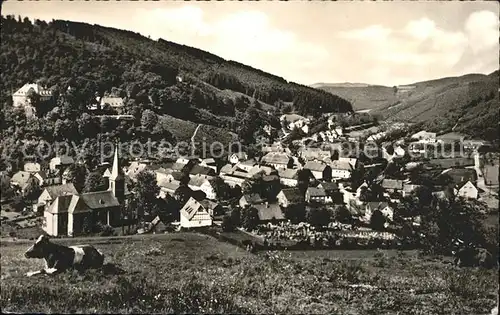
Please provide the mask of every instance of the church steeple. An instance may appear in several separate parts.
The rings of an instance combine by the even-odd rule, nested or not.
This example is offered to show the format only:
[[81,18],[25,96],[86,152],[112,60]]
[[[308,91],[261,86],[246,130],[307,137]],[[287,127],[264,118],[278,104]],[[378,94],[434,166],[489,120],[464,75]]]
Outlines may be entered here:
[[125,180],[123,172],[119,164],[118,153],[118,144],[115,149],[111,174],[109,178],[109,186],[108,190],[112,191],[113,195],[117,198],[120,204],[124,201],[125,189]]

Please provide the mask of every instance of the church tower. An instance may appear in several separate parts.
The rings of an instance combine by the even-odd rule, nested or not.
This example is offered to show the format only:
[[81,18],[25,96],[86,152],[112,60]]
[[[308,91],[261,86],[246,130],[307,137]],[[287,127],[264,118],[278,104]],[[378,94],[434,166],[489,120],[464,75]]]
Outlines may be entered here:
[[109,178],[109,186],[108,191],[109,189],[122,205],[124,203],[125,193],[125,178],[122,170],[119,164],[118,153],[118,146],[116,146],[113,162],[111,174]]

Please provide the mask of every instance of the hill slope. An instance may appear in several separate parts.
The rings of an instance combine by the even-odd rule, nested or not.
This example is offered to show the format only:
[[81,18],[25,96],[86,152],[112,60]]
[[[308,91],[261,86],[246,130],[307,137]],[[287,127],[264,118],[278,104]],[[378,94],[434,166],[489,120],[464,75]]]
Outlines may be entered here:
[[498,122],[499,118],[498,105],[498,70],[489,75],[477,74],[470,74],[458,77],[452,77],[420,82],[398,88],[381,86],[351,87],[341,87],[333,85],[323,85],[322,89],[338,95],[352,102],[355,110],[371,109],[370,113],[379,114],[386,119],[396,121],[421,122],[425,127],[438,132],[457,131],[476,137],[492,140],[498,140]]

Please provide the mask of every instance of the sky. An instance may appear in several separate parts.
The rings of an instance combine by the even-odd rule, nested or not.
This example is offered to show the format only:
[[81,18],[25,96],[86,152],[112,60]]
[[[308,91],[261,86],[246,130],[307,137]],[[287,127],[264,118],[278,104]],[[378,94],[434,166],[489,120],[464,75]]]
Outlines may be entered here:
[[282,77],[288,80],[307,85],[320,82],[335,83],[347,82],[375,84],[391,86],[471,73],[489,74],[499,68],[499,4],[495,1],[433,1],[375,2],[347,1],[343,2],[309,1],[279,2],[275,1],[245,2],[214,1],[202,2],[167,1],[147,2],[142,1],[100,2],[61,1],[33,2],[7,1],[2,4],[2,15],[14,14],[44,20],[61,19],[84,22],[134,31],[155,39],[159,38],[202,49],[229,60],[234,60]]

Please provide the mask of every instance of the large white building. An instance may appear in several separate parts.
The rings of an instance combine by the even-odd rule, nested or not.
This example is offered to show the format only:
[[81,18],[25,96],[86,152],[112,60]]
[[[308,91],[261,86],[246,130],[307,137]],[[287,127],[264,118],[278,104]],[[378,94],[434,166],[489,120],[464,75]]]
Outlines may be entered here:
[[39,95],[41,101],[46,101],[52,99],[52,91],[36,83],[27,83],[12,95],[13,105],[15,107],[24,107],[28,116],[36,114],[36,111],[32,105],[30,101],[29,95],[34,92]]
[[212,218],[209,212],[204,208],[202,204],[195,199],[191,197],[186,203],[180,212],[180,224],[182,228],[195,228],[208,226],[212,226]]

